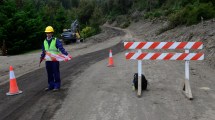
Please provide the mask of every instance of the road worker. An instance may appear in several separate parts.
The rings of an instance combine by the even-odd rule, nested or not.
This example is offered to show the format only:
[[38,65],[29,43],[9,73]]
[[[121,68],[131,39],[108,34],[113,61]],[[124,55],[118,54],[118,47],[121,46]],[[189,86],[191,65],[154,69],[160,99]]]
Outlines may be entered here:
[[[46,38],[43,43],[42,48],[42,52],[40,60],[42,61],[44,58],[46,54],[46,52],[49,52],[53,54],[59,54],[61,51],[61,53],[70,57],[71,57],[65,49],[64,49],[62,44],[58,38],[54,37],[53,36],[54,30],[52,26],[48,26],[45,28]],[[60,73],[59,68],[59,61],[46,61],[45,64],[46,64],[46,68],[48,77],[48,87],[44,89],[46,90],[44,91],[51,91],[49,90],[58,91],[60,89],[61,85]]]

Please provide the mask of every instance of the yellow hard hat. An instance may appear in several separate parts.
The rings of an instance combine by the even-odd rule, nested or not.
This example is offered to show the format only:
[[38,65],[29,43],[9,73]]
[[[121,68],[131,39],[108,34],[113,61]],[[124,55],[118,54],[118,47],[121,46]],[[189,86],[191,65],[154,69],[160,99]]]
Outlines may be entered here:
[[54,32],[54,30],[52,26],[47,26],[45,30],[45,32]]

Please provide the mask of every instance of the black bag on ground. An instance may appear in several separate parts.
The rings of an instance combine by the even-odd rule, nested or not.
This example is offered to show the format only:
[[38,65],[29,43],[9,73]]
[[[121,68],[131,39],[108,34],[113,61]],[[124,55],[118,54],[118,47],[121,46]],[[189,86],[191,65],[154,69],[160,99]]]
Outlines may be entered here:
[[[141,74],[142,86],[142,90],[146,90],[147,88],[147,86],[148,82],[143,74]],[[135,88],[136,91],[138,88],[138,73],[135,73],[134,75],[133,84]]]

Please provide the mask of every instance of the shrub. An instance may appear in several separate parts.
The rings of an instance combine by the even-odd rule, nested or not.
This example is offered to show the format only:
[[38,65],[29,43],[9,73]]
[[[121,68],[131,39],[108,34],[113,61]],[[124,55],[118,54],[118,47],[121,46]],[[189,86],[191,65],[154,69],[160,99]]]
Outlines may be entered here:
[[148,13],[144,14],[144,18],[147,19],[159,18],[159,17],[163,16],[164,13],[160,10],[158,10],[160,9],[156,10],[152,12],[146,12]]
[[152,17],[153,14],[150,12],[148,12],[144,14],[144,18],[147,19],[153,18]]
[[212,3],[199,3],[201,4],[188,5],[183,9],[176,12],[170,15],[169,16],[169,20],[172,26],[176,26],[185,24],[186,25],[190,25],[195,24],[201,21],[201,17],[205,18],[203,19],[205,20],[213,18],[215,15],[215,11],[213,6]]
[[213,18],[215,15],[215,11],[213,7],[212,3],[202,3],[204,4],[200,4],[199,6],[194,6],[193,10],[191,11],[189,16],[194,16],[190,18],[192,19],[189,19],[188,17],[187,22],[187,23],[185,24],[190,25],[200,22],[198,21],[201,21],[201,17],[203,17],[205,20]]
[[118,26],[122,28],[125,28],[129,26],[130,25],[130,21],[126,15],[121,15],[116,18],[117,23],[117,27]]
[[157,18],[162,16],[162,13],[161,12],[157,10],[158,11],[156,11],[152,14],[154,15],[152,16]]
[[82,30],[80,33],[80,35],[84,38],[90,37],[91,36],[95,34],[95,29],[91,27],[87,27],[89,26],[86,27],[83,29]]

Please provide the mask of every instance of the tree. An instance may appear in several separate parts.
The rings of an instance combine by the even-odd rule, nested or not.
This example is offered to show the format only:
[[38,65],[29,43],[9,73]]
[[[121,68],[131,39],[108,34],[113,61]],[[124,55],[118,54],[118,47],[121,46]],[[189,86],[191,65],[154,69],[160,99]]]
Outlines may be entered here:
[[23,1],[21,0],[16,0],[16,5],[19,9],[20,8],[23,6]]
[[54,17],[54,26],[56,31],[61,32],[64,28],[64,23],[66,23],[66,19],[67,19],[65,8],[64,10],[63,6],[60,6],[59,10],[58,8]]
[[95,30],[100,30],[99,28],[99,24],[100,26],[102,24],[104,20],[102,16],[103,16],[103,13],[101,8],[97,6],[94,10],[94,11],[90,19],[90,25],[95,28],[97,29]]
[[89,23],[89,18],[90,20],[91,16],[93,13],[95,5],[94,6],[93,2],[90,2],[86,0],[81,0],[78,9],[77,7],[77,12],[78,18],[81,23],[85,24]]

